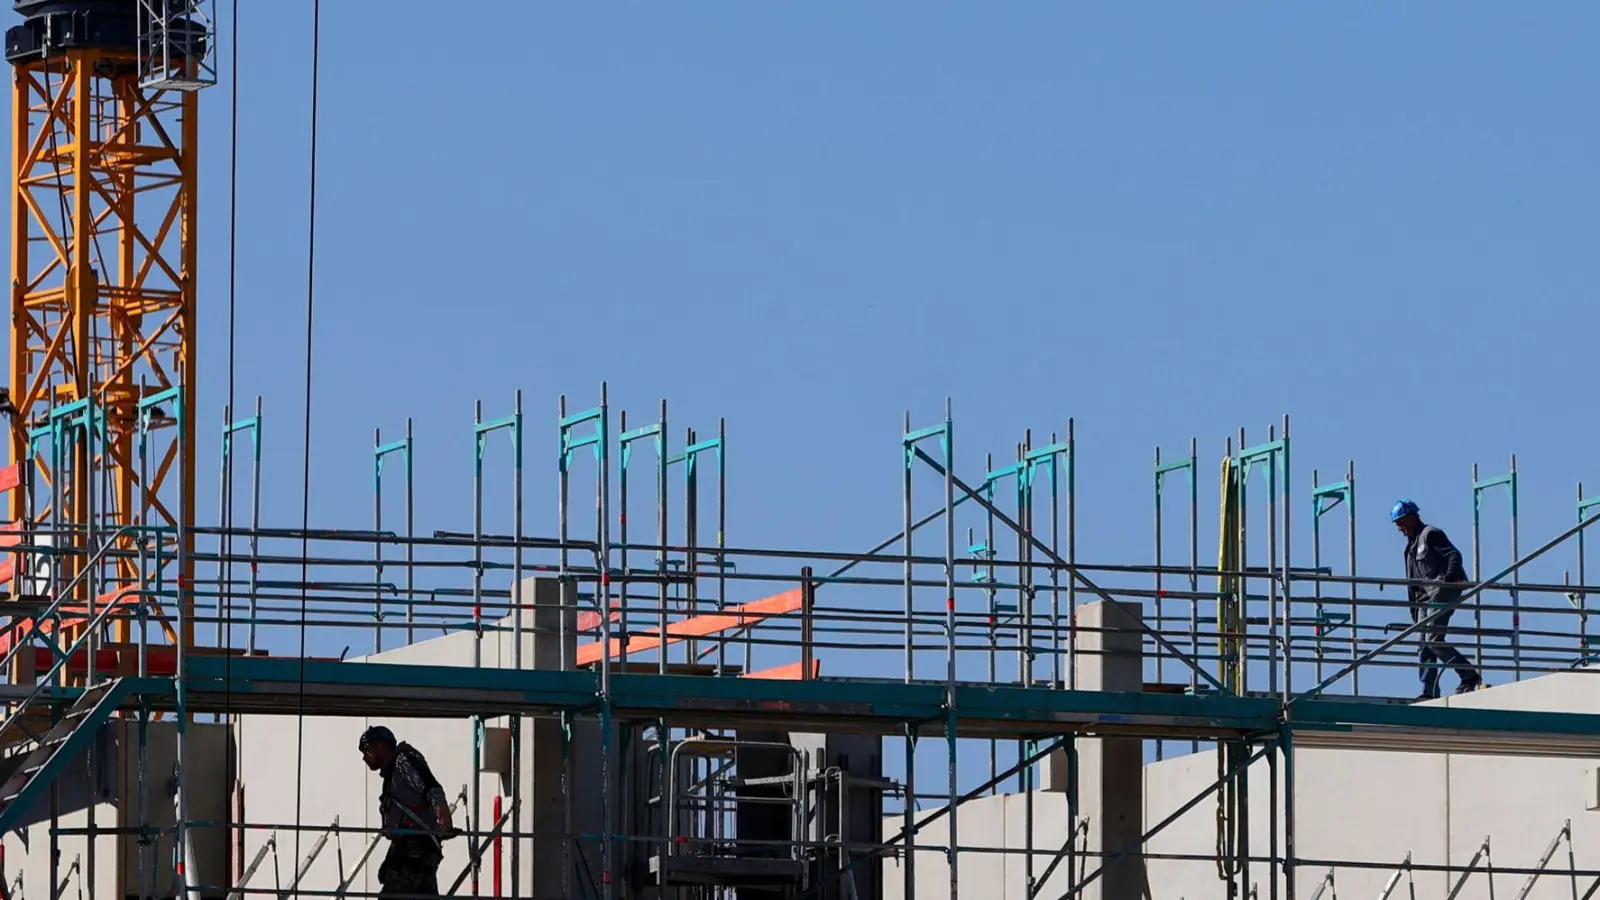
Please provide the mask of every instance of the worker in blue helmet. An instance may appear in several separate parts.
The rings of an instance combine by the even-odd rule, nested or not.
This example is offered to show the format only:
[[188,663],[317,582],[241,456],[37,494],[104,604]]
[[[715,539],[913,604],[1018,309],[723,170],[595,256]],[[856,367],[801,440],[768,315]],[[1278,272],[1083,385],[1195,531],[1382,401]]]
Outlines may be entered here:
[[1426,620],[1419,632],[1419,674],[1422,684],[1421,701],[1440,697],[1440,680],[1444,666],[1453,669],[1460,679],[1456,694],[1465,693],[1482,687],[1482,677],[1466,656],[1445,641],[1449,621],[1466,580],[1461,554],[1441,528],[1423,523],[1418,505],[1409,499],[1401,499],[1391,508],[1391,520],[1406,539],[1405,567],[1410,614],[1413,621]]
[[389,850],[379,868],[380,897],[438,897],[437,872],[442,859],[442,841],[454,836],[451,810],[442,788],[422,754],[408,743],[399,741],[389,727],[374,725],[363,731],[358,744],[364,763],[382,776],[379,808],[383,831],[390,841]]

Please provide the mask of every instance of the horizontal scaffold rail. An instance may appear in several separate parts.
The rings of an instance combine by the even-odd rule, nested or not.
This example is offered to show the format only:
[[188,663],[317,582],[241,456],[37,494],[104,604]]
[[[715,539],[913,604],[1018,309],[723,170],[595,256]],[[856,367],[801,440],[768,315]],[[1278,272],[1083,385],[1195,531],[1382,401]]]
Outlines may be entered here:
[[[186,704],[190,711],[338,716],[382,714],[443,718],[479,715],[582,713],[597,708],[598,674],[588,671],[518,670],[301,659],[195,657],[188,661]],[[772,681],[668,674],[616,673],[611,675],[612,714],[622,720],[667,718],[680,726],[731,728],[781,725],[791,730],[895,734],[910,725],[927,734],[942,734],[946,718],[945,683],[839,679]],[[955,689],[957,731],[960,737],[1023,738],[1070,734],[1216,740],[1268,740],[1284,728],[1282,704],[1275,698],[1094,691],[960,684]],[[1300,745],[1396,751],[1571,757],[1600,755],[1600,715],[1302,699],[1294,705],[1293,729]],[[161,678],[130,678],[126,704],[171,708],[174,680]]]

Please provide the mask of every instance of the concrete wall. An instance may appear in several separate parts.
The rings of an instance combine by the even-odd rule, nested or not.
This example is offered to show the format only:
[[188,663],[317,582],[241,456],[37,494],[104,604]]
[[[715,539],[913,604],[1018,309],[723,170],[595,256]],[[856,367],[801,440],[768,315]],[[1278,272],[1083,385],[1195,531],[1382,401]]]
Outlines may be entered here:
[[[494,798],[502,798],[502,812],[511,810],[512,784],[493,766],[482,768],[474,757],[474,722],[454,719],[364,718],[305,718],[303,728],[294,716],[246,716],[236,721],[246,822],[305,823],[297,858],[292,830],[280,830],[276,835],[283,885],[291,883],[296,866],[310,854],[318,836],[338,817],[342,829],[376,828],[380,776],[367,770],[358,752],[358,737],[369,725],[383,724],[421,751],[453,800],[466,789],[467,800],[456,809],[455,825],[487,830],[494,825]],[[564,832],[565,809],[562,804],[560,721],[522,716],[521,832],[557,836]],[[335,833],[307,870],[301,888],[330,891],[349,878],[352,891],[377,891],[377,870],[388,844],[380,841],[364,864],[360,861],[372,835]],[[523,583],[536,609],[524,610],[523,667],[552,668],[558,666],[563,606],[558,583],[547,579],[529,579]],[[522,898],[562,897],[560,840],[524,839],[514,855],[510,838],[501,842],[502,895],[512,896],[512,855],[518,856],[518,887]],[[367,664],[473,665],[475,634],[456,633],[352,661]],[[483,635],[481,665],[488,668],[513,666],[514,642],[509,618]],[[599,783],[592,733],[575,733],[572,757],[574,783],[592,785]],[[439,872],[444,890],[469,866],[468,838],[459,837],[445,843],[445,860]],[[578,800],[572,813],[578,830],[598,831],[598,804]],[[481,865],[477,892],[469,875],[459,893],[491,893],[493,862],[487,855]],[[247,862],[272,835],[259,830],[247,836],[244,858]],[[504,717],[485,721],[486,739],[493,741],[512,724]],[[276,884],[272,870],[264,867],[250,884]],[[584,847],[595,878],[599,877],[597,847]],[[536,772],[553,773],[556,777],[535,778]]]
[[[1345,751],[1303,748],[1296,752],[1296,856],[1302,860],[1356,860],[1383,864],[1373,868],[1339,867],[1331,891],[1322,897],[1377,897],[1408,853],[1416,864],[1465,866],[1488,838],[1492,863],[1498,868],[1533,868],[1569,818],[1576,867],[1600,871],[1600,813],[1588,779],[1600,760]],[[1028,898],[1026,795],[977,798],[959,808],[959,843],[965,847],[1010,849],[1010,854],[963,853],[959,864],[961,896],[1007,900]],[[1214,794],[1170,824],[1146,845],[1148,890],[1104,892],[1106,900],[1197,900],[1229,897],[1214,860],[1180,861],[1156,859],[1162,854],[1213,855],[1216,844],[1218,802]],[[1433,703],[1467,707],[1600,713],[1600,695],[1592,672],[1559,673]],[[1211,750],[1143,766],[1142,826],[1151,829],[1217,780],[1217,755]],[[1034,875],[1040,877],[1068,836],[1066,800],[1057,770],[1054,787],[1032,792]],[[1282,808],[1283,783],[1280,765],[1275,804],[1273,771],[1263,759],[1248,770],[1250,853],[1264,857],[1273,852],[1273,808]],[[1503,873],[1491,877],[1482,871],[1470,877],[1457,897],[1461,900],[1516,896],[1529,876]],[[948,872],[942,852],[917,852],[917,899],[948,897]],[[1418,871],[1400,881],[1393,897],[1431,898],[1445,897],[1459,875]],[[1573,897],[1573,879],[1554,872],[1570,865],[1565,842],[1528,895],[1531,900]],[[1309,899],[1331,870],[1328,865],[1305,864],[1296,873],[1297,896]],[[1080,758],[1084,814],[1095,813],[1093,762],[1085,753]],[[1047,898],[1061,897],[1068,885],[1065,861],[1034,895]],[[886,897],[904,897],[901,863],[891,860],[885,871]],[[1258,863],[1249,874],[1262,899],[1272,896],[1272,871]],[[942,844],[948,841],[945,821],[924,830],[922,840]],[[1099,829],[1090,828],[1090,851],[1116,850]],[[898,833],[902,819],[897,815],[885,818],[885,834]],[[1276,854],[1284,854],[1284,835],[1279,821]],[[1579,897],[1594,879],[1578,879]],[[1087,860],[1087,872],[1099,867],[1098,860]]]

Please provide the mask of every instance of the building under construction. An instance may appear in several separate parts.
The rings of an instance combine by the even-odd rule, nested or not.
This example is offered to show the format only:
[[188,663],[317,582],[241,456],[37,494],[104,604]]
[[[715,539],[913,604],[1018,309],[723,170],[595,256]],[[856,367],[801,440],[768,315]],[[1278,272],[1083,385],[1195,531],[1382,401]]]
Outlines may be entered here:
[[[1600,702],[1590,684],[1583,536],[1600,503],[1578,497],[1573,524],[1497,571],[1475,570],[1456,614],[1457,640],[1496,686],[1438,701],[1415,703],[1416,633],[1399,580],[1357,574],[1354,466],[1330,480],[1291,469],[1289,422],[1155,459],[1148,484],[1156,538],[1146,565],[1099,565],[1076,558],[1076,441],[1071,420],[1047,423],[1000,464],[957,455],[952,419],[903,429],[904,505],[874,548],[760,549],[727,542],[724,433],[669,430],[666,407],[631,422],[605,396],[526,421],[521,396],[476,422],[475,530],[435,531],[411,515],[412,435],[372,447],[375,521],[362,531],[260,521],[262,408],[225,418],[220,499],[195,487],[196,133],[204,89],[217,82],[215,16],[203,0],[18,0],[5,47],[13,72],[11,457],[0,478],[10,509],[0,535],[4,696],[0,877],[5,897],[364,897],[378,894],[377,781],[357,766],[357,735],[379,721],[424,752],[452,795],[458,834],[445,841],[440,890],[450,896],[540,898],[1123,898],[1592,897],[1599,886]],[[556,480],[560,514],[524,522],[525,479]],[[1532,584],[1523,566],[1555,553],[1576,560],[1576,584]],[[1473,478],[1473,503],[1506,493],[1515,543],[1515,461],[1504,476]],[[525,470],[527,440],[560,442],[559,463]],[[511,533],[485,533],[484,509],[513,510]],[[492,497],[485,472],[506,474],[511,493]]]

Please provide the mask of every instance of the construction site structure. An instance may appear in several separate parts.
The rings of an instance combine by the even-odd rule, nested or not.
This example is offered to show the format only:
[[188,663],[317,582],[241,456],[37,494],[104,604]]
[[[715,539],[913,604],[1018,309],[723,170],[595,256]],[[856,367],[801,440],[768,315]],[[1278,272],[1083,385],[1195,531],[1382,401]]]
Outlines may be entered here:
[[[669,428],[665,402],[642,423],[600,401],[553,415],[554,532],[525,528],[525,416],[520,392],[496,416],[475,408],[471,530],[419,530],[411,508],[419,440],[374,438],[372,523],[281,526],[261,522],[263,401],[244,419],[222,411],[220,498],[197,497],[194,338],[197,91],[215,81],[215,16],[198,0],[20,0],[6,44],[14,75],[12,459],[0,476],[11,514],[3,525],[0,762],[0,885],[6,897],[363,897],[378,893],[377,780],[359,766],[357,735],[381,722],[423,751],[450,791],[461,833],[442,842],[448,896],[694,900],[717,898],[1331,898],[1339,896],[1594,897],[1600,881],[1592,812],[1600,810],[1600,704],[1593,699],[1583,536],[1600,511],[1579,489],[1575,522],[1527,553],[1518,546],[1518,472],[1471,477],[1473,582],[1457,602],[1461,641],[1495,687],[1416,704],[1417,623],[1408,616],[1405,579],[1358,574],[1355,467],[1330,484],[1291,468],[1289,421],[1221,442],[1216,516],[1200,446],[1153,462],[1154,548],[1148,564],[1091,564],[1077,559],[1078,434],[1070,418],[1045,441],[1026,433],[1002,459],[957,456],[953,415],[901,431],[902,501],[887,538],[866,550],[747,547],[730,538],[726,431]],[[1482,565],[1485,503],[1507,496],[1511,550],[1503,565]],[[1529,566],[1559,551],[1576,560],[1576,579],[1537,581]],[[509,533],[485,527],[509,513]]]

